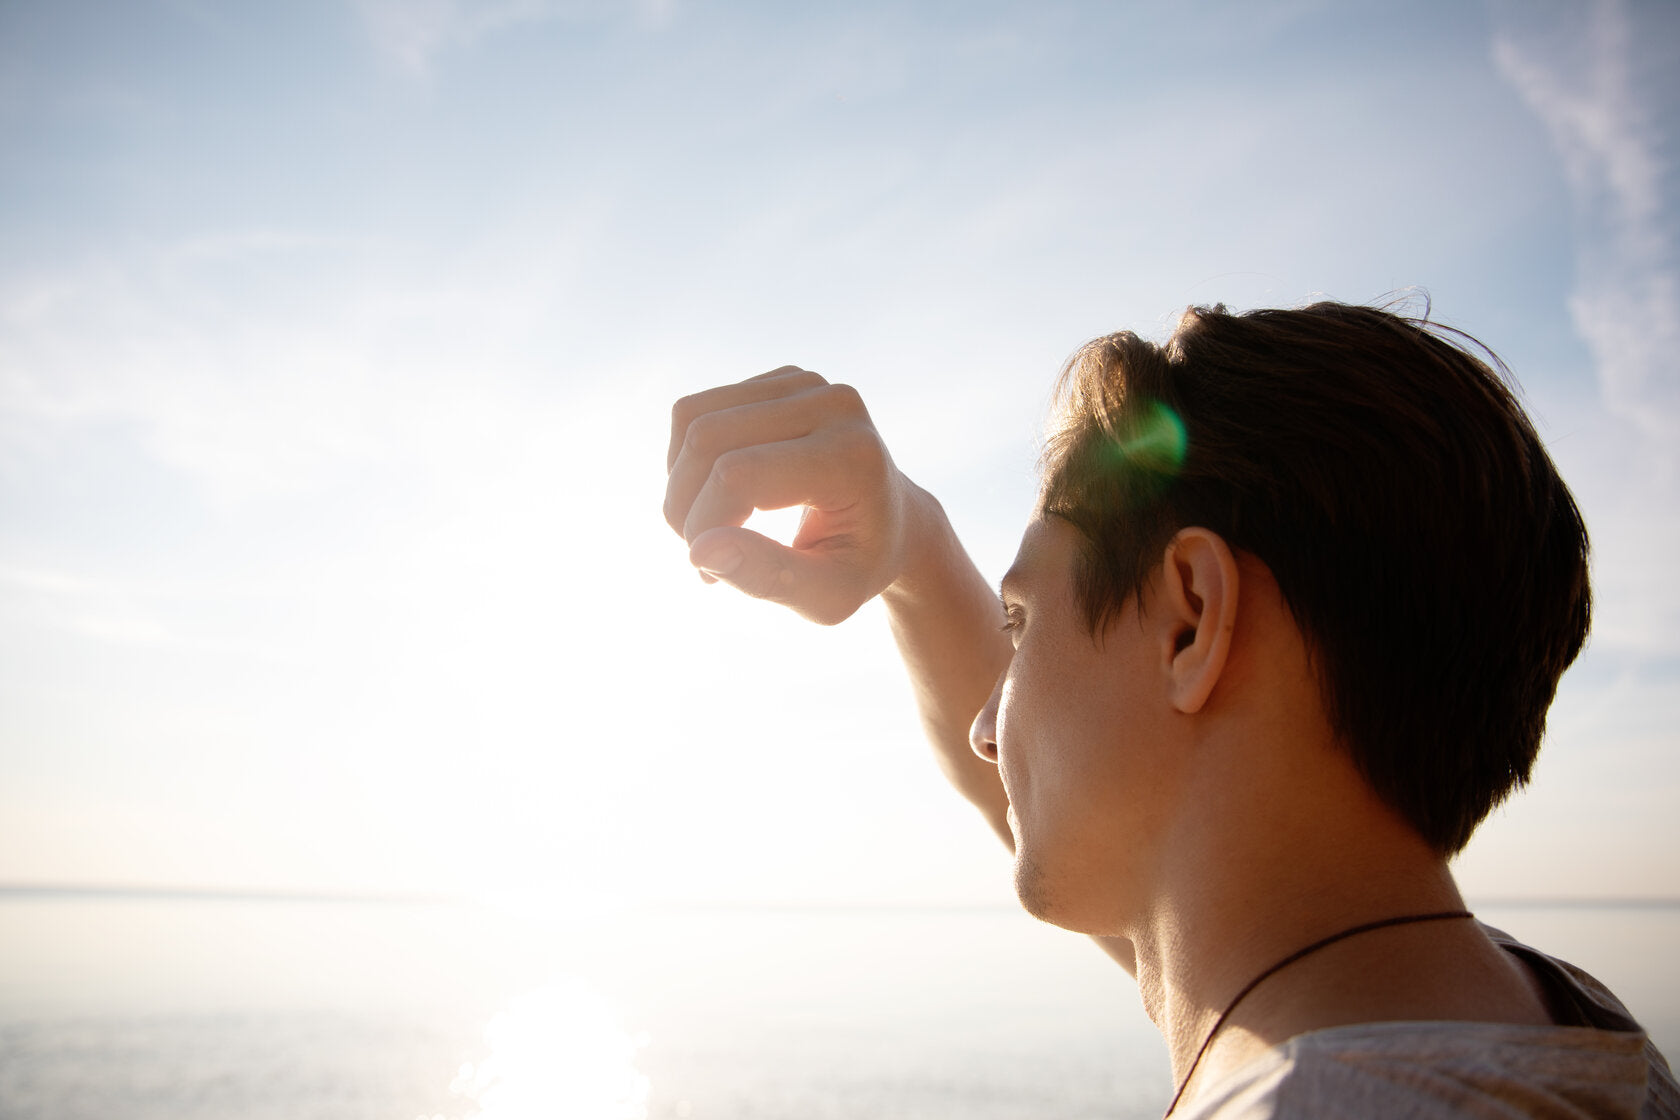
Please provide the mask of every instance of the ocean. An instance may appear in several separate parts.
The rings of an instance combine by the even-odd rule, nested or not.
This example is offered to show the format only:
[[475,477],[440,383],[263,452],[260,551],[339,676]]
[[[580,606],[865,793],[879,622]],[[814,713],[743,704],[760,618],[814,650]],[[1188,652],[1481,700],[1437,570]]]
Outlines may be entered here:
[[[363,1120],[661,1120],[665,1118],[945,1120],[1157,1117],[1170,1093],[1166,1054],[1127,977],[1084,939],[1037,923],[1012,908],[643,908],[554,916],[440,902],[0,891],[0,1115],[12,1120],[258,1120],[269,1117]],[[1680,905],[1481,905],[1482,919],[1590,970],[1614,987],[1670,1056],[1680,1051]]]

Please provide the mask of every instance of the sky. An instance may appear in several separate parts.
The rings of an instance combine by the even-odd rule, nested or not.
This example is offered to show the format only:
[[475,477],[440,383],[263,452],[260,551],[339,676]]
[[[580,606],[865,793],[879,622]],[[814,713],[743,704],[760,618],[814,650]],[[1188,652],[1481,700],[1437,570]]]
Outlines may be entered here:
[[1161,338],[1186,304],[1269,306],[1407,296],[1503,356],[1590,524],[1598,607],[1591,647],[1564,680],[1532,786],[1491,818],[1456,867],[1471,899],[1680,897],[1680,373],[1676,242],[1680,8],[1658,2],[852,3],[830,6],[652,0],[306,0],[282,5],[201,0],[0,0],[0,882],[470,895],[573,908],[620,900],[1001,904],[1010,898],[1008,857],[936,773],[877,605],[829,630],[698,580],[660,514],[670,404],[679,396],[792,362],[858,386],[902,470],[940,496],[987,578],[1003,574],[1032,505],[1039,426],[1058,367],[1083,340],[1124,327]]

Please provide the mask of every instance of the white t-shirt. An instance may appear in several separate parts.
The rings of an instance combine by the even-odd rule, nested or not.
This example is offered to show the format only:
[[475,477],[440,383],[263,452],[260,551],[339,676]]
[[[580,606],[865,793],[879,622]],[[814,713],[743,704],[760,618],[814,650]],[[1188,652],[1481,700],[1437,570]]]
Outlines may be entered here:
[[1632,1120],[1680,1120],[1680,1091],[1667,1064],[1624,1007],[1604,986],[1582,971],[1489,929],[1490,938],[1526,962],[1547,990],[1559,1027],[1465,1022],[1380,1022],[1313,1031],[1290,1039],[1208,1089],[1176,1116],[1188,1120],[1245,1120],[1363,1118],[1378,1120],[1448,1117],[1628,1118]]

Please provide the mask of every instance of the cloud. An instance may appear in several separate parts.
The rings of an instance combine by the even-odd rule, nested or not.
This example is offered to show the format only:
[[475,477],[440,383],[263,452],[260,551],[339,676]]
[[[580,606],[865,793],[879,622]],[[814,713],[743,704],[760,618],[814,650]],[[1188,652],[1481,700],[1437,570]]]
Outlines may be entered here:
[[421,281],[368,247],[309,235],[258,229],[200,236],[0,276],[0,466],[22,479],[97,451],[98,464],[116,463],[134,452],[186,480],[223,511],[255,501],[331,495],[352,479],[398,474],[448,479],[461,462],[496,462],[511,456],[509,431],[528,432],[542,421],[511,383],[541,360],[524,353],[525,332],[555,293],[554,266],[538,253],[515,269],[500,255],[428,265]]
[[[279,300],[286,292],[274,279],[280,268],[297,268],[298,260],[276,261],[274,245],[264,239],[198,240],[134,258],[110,258],[7,278],[0,300],[0,425],[17,439],[3,456],[8,465],[37,467],[76,445],[72,436],[107,427],[133,433],[157,461],[195,476],[225,503],[251,496],[294,493],[326,484],[327,467],[367,455],[380,412],[362,357],[353,346],[325,344],[322,299],[296,300],[289,323],[256,318],[236,306],[225,292],[260,284],[264,295]],[[318,276],[327,262],[315,260],[303,267]]]
[[1595,647],[1644,657],[1671,655],[1680,649],[1680,600],[1668,571],[1680,528],[1675,499],[1680,482],[1680,385],[1672,357],[1680,351],[1680,284],[1673,253],[1673,210],[1663,158],[1666,87],[1650,76],[1666,72],[1647,57],[1661,35],[1661,13],[1631,12],[1621,0],[1598,0],[1568,7],[1515,7],[1493,43],[1493,59],[1499,71],[1547,128],[1559,155],[1574,210],[1575,272],[1567,310],[1591,356],[1605,416],[1576,418],[1584,443],[1555,449],[1574,463],[1569,473],[1588,518],[1595,549]]
[[1680,380],[1673,375],[1673,355],[1680,351],[1680,288],[1672,257],[1671,218],[1664,199],[1660,133],[1649,95],[1636,81],[1634,33],[1625,4],[1618,0],[1597,0],[1558,22],[1551,37],[1507,29],[1496,36],[1492,49],[1496,66],[1546,126],[1560,154],[1577,214],[1577,277],[1569,308],[1578,332],[1591,350],[1606,408],[1652,437],[1671,440],[1680,430]]

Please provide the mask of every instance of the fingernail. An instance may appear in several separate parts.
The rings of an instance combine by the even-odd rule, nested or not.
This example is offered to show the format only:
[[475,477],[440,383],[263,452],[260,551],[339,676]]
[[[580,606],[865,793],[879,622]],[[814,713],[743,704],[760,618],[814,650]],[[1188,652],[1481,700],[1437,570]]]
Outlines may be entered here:
[[719,544],[691,554],[691,561],[704,572],[720,576],[727,576],[742,565],[744,557],[737,546],[726,544]]

